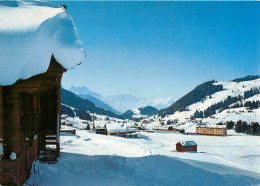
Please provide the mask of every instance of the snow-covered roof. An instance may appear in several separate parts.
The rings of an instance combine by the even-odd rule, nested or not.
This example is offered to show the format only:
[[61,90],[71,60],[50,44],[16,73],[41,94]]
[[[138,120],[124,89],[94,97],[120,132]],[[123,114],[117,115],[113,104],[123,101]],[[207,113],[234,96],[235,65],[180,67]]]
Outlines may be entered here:
[[137,129],[135,128],[128,128],[128,132],[137,132]]
[[124,124],[120,123],[109,123],[111,124],[107,124],[107,131],[110,132],[126,132],[128,129],[127,125],[123,123]]
[[202,125],[204,126],[201,125],[196,126],[199,128],[213,128],[211,129],[220,128],[226,128],[226,125]]
[[182,146],[192,146],[197,145],[196,142],[192,141],[182,141],[180,142]]
[[10,85],[21,79],[26,79],[30,77],[47,71],[52,54],[64,68],[69,69],[82,62],[85,58],[85,53],[77,31],[73,21],[71,17],[63,7],[48,2],[36,1],[0,1],[0,85]]
[[97,123],[99,122],[95,123],[95,128],[98,129],[106,129],[106,124],[104,123]]

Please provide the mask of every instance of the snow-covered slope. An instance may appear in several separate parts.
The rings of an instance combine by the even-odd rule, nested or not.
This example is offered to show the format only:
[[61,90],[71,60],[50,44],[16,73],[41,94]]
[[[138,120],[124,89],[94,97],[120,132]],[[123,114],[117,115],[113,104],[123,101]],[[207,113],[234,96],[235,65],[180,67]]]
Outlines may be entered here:
[[250,112],[245,108],[243,107],[244,108],[227,109],[221,112],[214,115],[213,114],[214,118],[206,118],[202,121],[210,124],[214,124],[220,122],[233,121],[235,122],[241,120],[241,121],[245,121],[250,124],[252,122],[256,122],[260,123],[260,107],[259,109],[255,109]]
[[131,111],[133,111],[133,113],[132,117],[135,118],[145,118],[149,116],[141,114],[139,109],[135,109]]
[[69,69],[82,62],[85,58],[85,53],[80,40],[75,26],[71,17],[65,9],[60,6],[51,3],[39,1],[0,1],[0,59],[1,63],[0,74],[0,85],[10,85],[14,83],[19,79],[26,79],[32,76],[45,72],[49,65],[52,54],[55,58],[64,68]]
[[[172,119],[177,119],[180,121],[184,121],[195,113],[196,110],[201,111],[203,111],[214,104],[218,103],[225,100],[229,96],[234,97],[239,96],[239,95],[243,97],[245,91],[248,91],[253,88],[259,88],[260,86],[260,78],[258,79],[249,81],[239,82],[218,82],[213,84],[218,85],[223,85],[223,91],[215,92],[217,93],[211,94],[212,98],[207,97],[202,101],[193,104],[187,107],[189,111],[176,112],[173,114],[168,116],[167,118]],[[231,116],[233,114],[223,114],[228,112],[227,111],[223,111],[222,115],[227,115],[222,117],[220,117],[220,114],[216,113],[216,118],[221,118],[225,117],[227,119],[224,120],[231,120],[237,118],[237,119],[245,117],[246,116],[240,117],[226,117],[227,116]],[[260,116],[258,115],[258,111],[253,111],[253,115],[252,113],[245,112],[244,116],[245,115],[251,115],[248,117],[255,118],[254,120],[259,121]],[[260,96],[259,94],[252,97],[242,101],[242,102],[251,101],[260,101]],[[237,109],[240,110],[242,109]]]
[[142,107],[137,109],[129,110],[121,115],[122,118],[138,121],[142,120],[143,119],[147,118],[154,115],[158,113],[158,110],[156,108],[149,106],[145,106],[147,107]]

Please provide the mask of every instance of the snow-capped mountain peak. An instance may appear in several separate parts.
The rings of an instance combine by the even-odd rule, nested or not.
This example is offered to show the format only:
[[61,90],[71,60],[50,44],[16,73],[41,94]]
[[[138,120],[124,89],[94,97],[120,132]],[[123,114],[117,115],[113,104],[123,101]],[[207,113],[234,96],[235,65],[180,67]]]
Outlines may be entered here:
[[142,107],[148,106],[152,106],[158,109],[162,109],[167,107],[173,104],[176,99],[173,97],[166,97],[166,98],[150,99],[151,100],[147,99],[143,99],[138,102],[134,108],[135,109]]
[[127,95],[121,94],[109,96],[103,96],[100,94],[96,92],[90,91],[88,88],[84,87],[76,87],[72,86],[69,90],[74,93],[78,95],[83,96],[89,95],[94,97],[98,99],[112,107],[114,109],[119,111],[123,113],[124,112],[130,109],[137,109],[141,107],[152,106],[158,109],[166,108],[167,107],[171,105],[176,100],[172,97],[161,98],[155,99],[150,99],[142,98],[131,95]]

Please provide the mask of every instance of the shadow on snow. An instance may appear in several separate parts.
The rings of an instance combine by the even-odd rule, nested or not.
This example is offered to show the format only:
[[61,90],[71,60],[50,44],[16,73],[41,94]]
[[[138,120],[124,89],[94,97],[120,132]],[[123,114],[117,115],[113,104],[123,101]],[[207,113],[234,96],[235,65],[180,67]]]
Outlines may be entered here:
[[245,185],[260,184],[260,175],[256,173],[251,172],[222,165],[191,160],[186,160],[159,155],[140,157],[131,157],[111,156],[105,155],[91,156],[69,153],[61,153],[61,157],[57,164],[38,164],[39,166],[40,175],[34,174],[32,173],[28,182],[29,184],[38,183],[41,185],[121,185],[223,185]]

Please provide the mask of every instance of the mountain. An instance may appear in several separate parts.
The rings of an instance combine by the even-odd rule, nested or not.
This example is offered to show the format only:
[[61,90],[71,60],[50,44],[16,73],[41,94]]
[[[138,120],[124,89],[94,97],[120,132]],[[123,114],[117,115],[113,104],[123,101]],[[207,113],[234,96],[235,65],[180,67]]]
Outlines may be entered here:
[[69,90],[70,91],[82,98],[85,99],[87,99],[95,104],[95,106],[103,109],[106,110],[110,111],[116,114],[121,114],[120,112],[113,108],[103,101],[101,101],[105,99],[104,98],[101,94],[94,92],[91,91],[85,87],[76,87],[72,86]]
[[91,119],[89,115],[86,111],[93,113],[99,114],[122,119],[128,119],[138,121],[152,115],[157,113],[158,111],[156,108],[149,106],[133,110],[129,110],[121,115],[113,113],[113,112],[97,107],[93,102],[88,99],[89,98],[96,101],[97,102],[94,97],[90,96],[82,95],[84,96],[77,95],[69,91],[62,88],[61,89],[61,111],[63,114],[67,114],[71,117],[79,116],[81,118],[86,118]]
[[152,100],[147,99],[143,99],[138,102],[135,107],[135,108],[139,108],[149,106],[151,106],[157,109],[161,109],[166,108],[173,104],[175,100],[175,98],[171,97],[165,97],[167,98],[151,99]]
[[174,98],[172,97],[162,98],[156,99],[152,99],[140,98],[130,95],[124,95],[120,94],[118,95],[105,97],[103,100],[117,110],[123,112],[130,109],[131,110],[141,108],[141,107],[152,106],[158,109],[160,109],[165,108],[169,106],[174,102]]
[[121,118],[126,119],[134,120],[135,121],[139,121],[148,117],[154,115],[158,113],[158,110],[156,108],[149,106],[145,106],[147,107],[142,107],[137,109],[131,110],[126,111],[126,112],[121,115]]
[[87,99],[84,99],[80,97],[69,91],[62,88],[61,89],[61,103],[66,105],[77,109],[81,111],[88,111],[92,113],[100,114],[109,116],[114,117],[119,117],[118,115],[110,111],[102,109],[103,108],[96,107],[94,103],[93,103]]
[[258,75],[248,75],[248,76],[241,78],[237,78],[231,81],[236,82],[240,82],[254,80],[260,78],[260,76]]
[[88,89],[85,87],[76,87],[72,86],[69,90],[70,91],[74,93],[74,94],[81,95],[89,95],[98,99],[103,99],[102,95],[98,94],[100,93],[93,92]]
[[[129,119],[137,121],[144,119],[156,114],[160,116],[172,121],[176,119],[180,121],[184,121],[196,118],[204,118],[205,121],[214,122],[231,121],[246,120],[249,122],[260,122],[260,78],[255,79],[257,76],[248,76],[243,78],[238,78],[232,81],[224,82],[218,82],[214,80],[208,81],[197,86],[191,91],[185,95],[168,107],[159,111],[155,108],[151,106],[147,106],[136,109],[129,109],[121,115],[116,114],[108,110],[97,107],[90,99],[97,101],[94,97],[90,96],[80,95],[88,99],[84,99],[77,95],[63,89],[61,91],[62,103],[70,107],[78,108],[72,112],[67,108],[61,108],[73,116],[73,112],[77,114],[83,114],[79,111],[88,111],[92,113],[95,113],[123,119]],[[125,105],[122,103],[128,103],[128,105],[134,105],[138,102],[140,103],[139,99],[130,95],[119,95],[117,96],[111,96],[106,98],[111,102],[114,100],[114,105]],[[216,118],[215,120],[207,119],[211,117]],[[159,99],[163,101],[167,99]],[[167,100],[173,100],[171,98]]]
[[105,97],[103,99],[104,102],[110,105],[117,110],[121,112],[125,112],[125,111],[136,107],[136,105],[140,100],[141,99],[131,95],[126,95],[120,94],[118,95],[116,95]]
[[78,96],[84,99],[87,99],[95,104],[95,106],[103,109],[106,110],[110,111],[116,114],[121,114],[120,112],[114,109],[110,106],[99,99],[96,98],[90,95],[79,94]]
[[127,110],[129,111],[124,112],[121,116],[123,119],[133,119],[134,112],[131,110]]
[[137,109],[141,107],[152,106],[158,109],[166,108],[167,107],[171,105],[176,100],[172,97],[163,98],[155,99],[151,99],[141,98],[130,95],[124,95],[122,94],[109,96],[105,97],[98,93],[90,91],[90,90],[85,87],[76,87],[72,86],[69,90],[83,98],[87,98],[87,99],[92,101],[96,106],[106,110],[108,110],[117,114],[120,114],[120,112],[125,112],[130,109]]
[[[209,81],[197,86],[190,92],[175,102],[174,104],[167,108],[159,111],[159,114],[162,116],[172,120],[178,119],[180,121],[184,121],[188,119],[201,118],[205,118],[204,121],[216,123],[217,122],[236,121],[240,120],[250,122],[259,122],[260,120],[259,113],[260,115],[260,78],[248,78],[248,76],[243,78],[237,78],[236,81],[223,82]],[[214,118],[216,119],[209,119]]]
[[74,117],[78,116],[80,119],[87,120],[92,120],[92,118],[90,114],[86,111],[82,110],[66,105],[62,103],[61,104],[61,112],[62,114],[66,114],[70,117]]
[[190,92],[182,97],[178,100],[172,105],[166,109],[162,110],[161,110],[160,114],[164,116],[167,115],[172,114],[177,111],[183,111],[187,110],[187,106],[188,106],[199,101],[200,101],[207,96],[209,96],[214,93],[223,90],[223,85],[215,85],[216,81],[214,80],[212,80],[199,85],[196,87]]
[[142,107],[137,110],[139,110],[141,115],[144,115],[151,116],[158,113],[158,110],[155,108],[151,106],[145,106],[147,107]]

